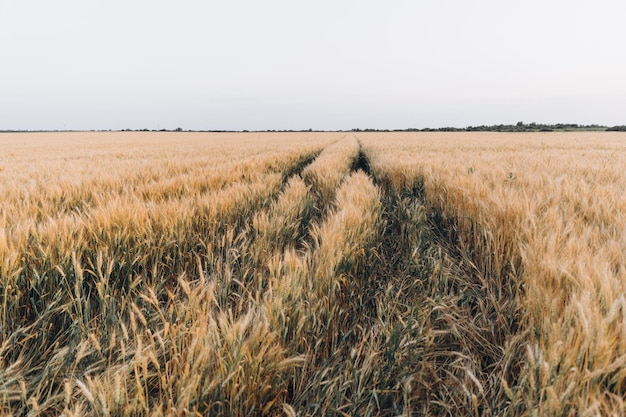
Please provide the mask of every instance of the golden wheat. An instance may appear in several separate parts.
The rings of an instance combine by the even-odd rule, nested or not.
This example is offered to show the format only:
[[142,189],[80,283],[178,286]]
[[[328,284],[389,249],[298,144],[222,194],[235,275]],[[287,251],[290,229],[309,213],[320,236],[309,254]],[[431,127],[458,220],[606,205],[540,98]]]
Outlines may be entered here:
[[307,133],[54,133],[0,134],[0,415],[164,415],[621,415],[626,407],[626,271],[625,137],[619,133],[463,134],[357,133]]
[[626,250],[626,200],[621,190],[626,183],[624,151],[626,147],[623,135],[600,133],[562,134],[473,134],[391,135],[383,139],[374,135],[367,138],[374,165],[389,178],[395,189],[402,189],[417,178],[424,182],[424,202],[440,215],[440,222],[449,221],[454,233],[454,243],[488,282],[499,287],[507,280],[517,281],[520,313],[518,333],[524,337],[526,349],[520,357],[519,374],[510,380],[516,386],[505,386],[513,403],[520,402],[526,412],[542,415],[623,413],[626,383],[624,334],[625,320],[622,310],[626,276],[624,257]]

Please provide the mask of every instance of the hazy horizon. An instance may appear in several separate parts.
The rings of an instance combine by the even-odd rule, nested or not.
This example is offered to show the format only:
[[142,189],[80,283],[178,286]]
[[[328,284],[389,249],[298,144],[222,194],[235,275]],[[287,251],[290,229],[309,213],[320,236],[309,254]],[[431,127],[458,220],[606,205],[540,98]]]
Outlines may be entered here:
[[626,27],[622,23],[626,4],[616,1],[499,2],[494,0],[472,2],[356,1],[297,3],[284,0],[216,2],[187,1],[176,3],[161,1],[107,2],[63,0],[57,2],[0,0],[0,130],[111,130],[128,129],[245,130],[347,130],[355,128],[394,129],[503,124],[523,122],[596,124],[610,126],[626,124],[626,55],[621,44],[626,37]]

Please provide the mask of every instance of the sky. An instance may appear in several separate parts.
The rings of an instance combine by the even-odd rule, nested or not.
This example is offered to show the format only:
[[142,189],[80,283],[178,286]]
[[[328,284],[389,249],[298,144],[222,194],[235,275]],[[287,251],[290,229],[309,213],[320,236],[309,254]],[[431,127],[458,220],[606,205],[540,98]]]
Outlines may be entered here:
[[392,129],[525,123],[626,124],[626,24],[626,3],[622,0],[386,0],[326,0],[310,1],[282,0],[180,1],[145,0],[0,0],[0,130],[137,129],[233,130],[300,129],[339,130],[357,128]]

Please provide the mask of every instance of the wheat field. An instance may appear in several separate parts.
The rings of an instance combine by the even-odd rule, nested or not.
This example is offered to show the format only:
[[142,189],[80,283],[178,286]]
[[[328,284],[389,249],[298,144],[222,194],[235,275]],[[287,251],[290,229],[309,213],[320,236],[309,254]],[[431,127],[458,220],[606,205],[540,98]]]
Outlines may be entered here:
[[555,133],[209,133],[140,132],[60,133],[0,134],[0,416],[187,416],[191,415],[276,416],[383,416],[412,415],[531,416],[626,415],[626,167],[626,134],[601,132]]

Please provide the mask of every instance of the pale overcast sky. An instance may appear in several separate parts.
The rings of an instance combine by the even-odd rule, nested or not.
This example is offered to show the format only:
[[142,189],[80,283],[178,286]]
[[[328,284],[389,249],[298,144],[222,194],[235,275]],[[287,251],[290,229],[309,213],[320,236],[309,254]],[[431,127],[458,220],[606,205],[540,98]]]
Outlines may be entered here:
[[324,129],[438,127],[523,122],[626,124],[626,3],[622,0],[538,0],[522,1],[488,0],[375,1],[323,0],[305,2],[293,0],[174,1],[150,0],[0,0],[0,129],[175,129]]

